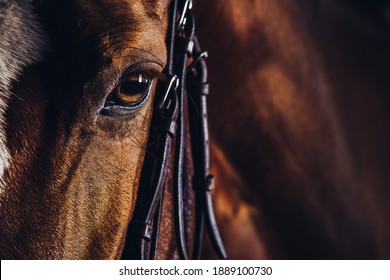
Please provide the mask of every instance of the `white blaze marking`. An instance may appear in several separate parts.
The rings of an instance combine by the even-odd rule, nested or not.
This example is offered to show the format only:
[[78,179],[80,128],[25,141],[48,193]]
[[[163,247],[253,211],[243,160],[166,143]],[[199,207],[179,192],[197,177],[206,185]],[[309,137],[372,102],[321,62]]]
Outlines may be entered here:
[[10,158],[9,152],[6,141],[7,140],[5,128],[5,115],[7,107],[7,102],[11,94],[11,85],[13,81],[17,80],[23,69],[40,59],[44,45],[44,36],[39,24],[34,14],[29,0],[16,1],[0,0],[0,194],[4,187],[3,175],[5,169],[9,166]]

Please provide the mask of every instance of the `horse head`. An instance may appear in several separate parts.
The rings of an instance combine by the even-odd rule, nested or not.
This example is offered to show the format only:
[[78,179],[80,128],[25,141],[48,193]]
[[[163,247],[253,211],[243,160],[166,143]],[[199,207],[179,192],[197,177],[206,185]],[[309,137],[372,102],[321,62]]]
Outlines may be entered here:
[[135,206],[140,174],[146,148],[154,94],[158,78],[165,66],[167,57],[165,42],[169,1],[149,1],[37,1],[33,4],[28,1],[1,1],[0,31],[1,73],[1,181],[0,196],[1,218],[1,238],[0,253],[3,258],[120,258],[128,223]]
[[[154,255],[158,220],[162,217],[157,258],[186,258],[191,251],[198,256],[197,246],[186,246],[185,239],[200,246],[199,230],[203,218],[212,235],[210,239],[224,257],[211,206],[212,176],[208,173],[210,156],[217,184],[223,187],[215,192],[216,211],[224,239],[229,242],[228,254],[233,258],[384,258],[389,256],[388,200],[389,124],[389,8],[386,1],[295,1],[278,0],[236,1],[232,0],[196,1],[194,8],[199,39],[209,50],[210,86],[202,52],[194,32],[193,13],[187,15],[191,1],[167,0],[104,0],[12,1],[0,0],[0,257],[5,258],[37,258],[100,259]],[[206,99],[210,87],[210,125],[212,133],[208,140]],[[159,123],[154,120],[159,109],[172,114]],[[199,95],[170,94],[184,91],[184,83]],[[173,64],[182,66],[177,73],[173,71]],[[178,50],[179,56],[173,56],[173,49]],[[194,115],[200,122],[194,126]],[[145,239],[153,244],[145,247]]]

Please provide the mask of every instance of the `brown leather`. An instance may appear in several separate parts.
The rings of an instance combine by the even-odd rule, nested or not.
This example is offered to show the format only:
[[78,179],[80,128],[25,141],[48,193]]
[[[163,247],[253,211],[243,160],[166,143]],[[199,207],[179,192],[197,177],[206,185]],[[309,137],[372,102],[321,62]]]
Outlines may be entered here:
[[[202,51],[195,36],[195,26],[191,8],[192,4],[190,0],[182,1],[174,0],[171,4],[171,21],[168,34],[168,64],[165,70],[166,76],[170,77],[161,96],[156,98],[148,147],[149,152],[146,156],[141,177],[139,193],[135,211],[127,233],[126,241],[122,258],[127,259],[155,259],[164,188],[168,172],[173,172],[174,190],[175,231],[178,255],[182,259],[189,259],[188,249],[192,247],[188,243],[187,214],[188,200],[192,196],[186,195],[189,190],[189,174],[194,173],[193,184],[196,197],[196,213],[195,240],[193,248],[193,258],[198,259],[200,255],[200,249],[202,245],[203,227],[204,221],[217,254],[221,258],[227,258],[216,223],[210,194],[213,176],[209,174],[209,152],[206,98],[208,93],[207,70]],[[194,171],[189,170],[192,166],[186,159],[187,145],[191,145]],[[173,170],[168,170],[168,162],[172,151],[174,160]],[[190,132],[191,143],[187,143],[186,135]],[[189,122],[185,120],[187,111],[189,115]],[[173,139],[175,150],[171,149]],[[187,97],[191,97],[191,102],[187,102]],[[193,64],[189,63],[191,57]]]

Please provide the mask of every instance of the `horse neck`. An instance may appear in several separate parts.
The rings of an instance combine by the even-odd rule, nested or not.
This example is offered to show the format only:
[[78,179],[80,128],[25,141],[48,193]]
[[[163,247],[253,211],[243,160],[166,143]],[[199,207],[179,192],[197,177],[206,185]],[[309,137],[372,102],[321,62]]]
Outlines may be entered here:
[[[282,248],[280,253],[292,258],[304,253],[323,257],[337,251],[339,256],[364,254],[353,243],[362,240],[369,242],[375,231],[389,231],[382,214],[375,223],[375,228],[371,231],[363,230],[373,223],[369,218],[370,213],[385,213],[387,208],[384,198],[375,197],[384,189],[389,177],[383,170],[390,151],[385,143],[390,136],[386,129],[389,116],[385,109],[390,104],[386,93],[390,88],[385,82],[389,63],[386,51],[389,46],[389,40],[382,28],[362,17],[348,5],[348,1],[301,1],[297,4],[286,1],[196,1],[197,28],[201,42],[210,54],[209,60],[211,91],[210,98],[210,130],[214,141],[236,173],[241,184],[236,185],[242,189],[241,199],[252,205],[261,205],[260,214],[264,213],[262,230],[258,225],[257,238],[274,235],[278,244],[269,246],[268,251],[275,251],[276,247]],[[350,236],[355,234],[355,240],[343,244],[341,239],[329,239],[336,234]],[[293,222],[299,223],[303,230],[297,231],[285,226]],[[347,223],[342,222],[340,213],[349,218]],[[221,206],[220,212],[229,211],[226,206]],[[310,234],[313,230],[319,234],[315,238]],[[370,67],[372,73],[366,74],[366,67]],[[328,208],[331,198],[334,208]],[[361,57],[371,57],[365,62]],[[365,254],[373,254],[368,248]]]

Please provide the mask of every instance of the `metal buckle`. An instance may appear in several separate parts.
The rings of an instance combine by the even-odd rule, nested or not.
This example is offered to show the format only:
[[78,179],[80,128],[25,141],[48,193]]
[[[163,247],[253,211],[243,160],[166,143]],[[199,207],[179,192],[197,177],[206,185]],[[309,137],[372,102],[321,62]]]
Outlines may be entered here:
[[162,110],[168,97],[170,92],[171,92],[172,88],[175,90],[176,90],[179,85],[180,81],[177,75],[173,75],[170,80],[166,90],[164,94],[163,98],[159,104],[158,105],[158,109]]
[[180,17],[178,24],[178,26],[177,31],[184,30],[184,28],[186,24],[187,20],[186,15],[188,11],[192,9],[192,0],[187,0],[184,5]]
[[191,70],[194,69],[197,64],[198,63],[203,59],[207,58],[208,57],[208,53],[207,51],[203,51],[199,53],[198,52],[195,56],[194,54],[194,59],[191,64],[190,64],[188,68]]

